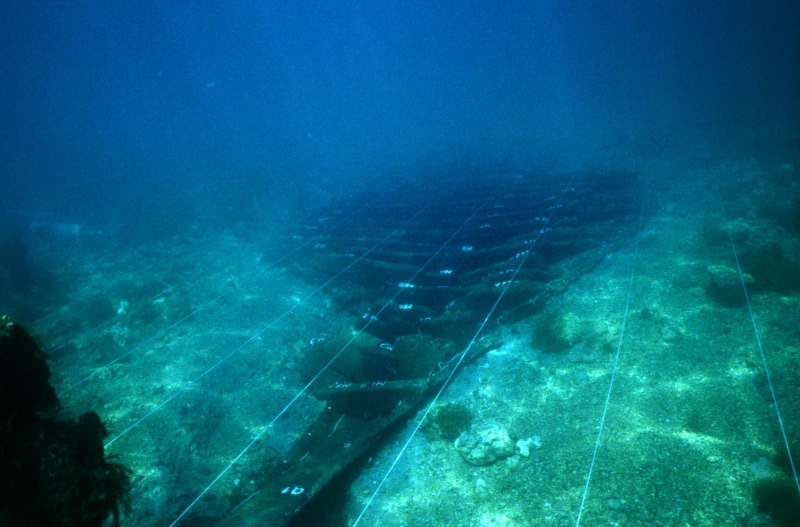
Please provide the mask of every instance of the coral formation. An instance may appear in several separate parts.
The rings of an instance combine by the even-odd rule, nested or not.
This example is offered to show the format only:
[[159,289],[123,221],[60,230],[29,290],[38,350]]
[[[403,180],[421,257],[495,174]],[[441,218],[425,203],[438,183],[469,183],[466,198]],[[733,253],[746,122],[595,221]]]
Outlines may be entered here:
[[490,420],[485,422],[476,424],[459,436],[455,444],[456,449],[465,461],[475,466],[486,466],[514,455],[516,451],[515,441],[504,426],[496,421]]

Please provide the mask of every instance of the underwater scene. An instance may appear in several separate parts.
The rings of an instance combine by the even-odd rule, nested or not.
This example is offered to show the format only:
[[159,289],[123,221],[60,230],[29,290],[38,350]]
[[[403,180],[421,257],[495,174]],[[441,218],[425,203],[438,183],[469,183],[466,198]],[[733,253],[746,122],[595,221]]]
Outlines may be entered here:
[[14,0],[0,8],[3,48],[0,159],[0,526],[325,527],[800,526],[800,35],[796,2],[489,2],[204,2],[30,4]]

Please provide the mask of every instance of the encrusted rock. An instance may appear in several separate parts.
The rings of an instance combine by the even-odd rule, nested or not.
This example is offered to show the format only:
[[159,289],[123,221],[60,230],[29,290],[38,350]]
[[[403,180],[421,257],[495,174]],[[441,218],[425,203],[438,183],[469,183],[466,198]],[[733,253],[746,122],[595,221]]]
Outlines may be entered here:
[[515,443],[504,426],[496,421],[491,420],[475,424],[468,430],[462,433],[455,442],[455,446],[460,455],[469,463],[478,466],[484,466],[492,464],[499,460],[515,455]]

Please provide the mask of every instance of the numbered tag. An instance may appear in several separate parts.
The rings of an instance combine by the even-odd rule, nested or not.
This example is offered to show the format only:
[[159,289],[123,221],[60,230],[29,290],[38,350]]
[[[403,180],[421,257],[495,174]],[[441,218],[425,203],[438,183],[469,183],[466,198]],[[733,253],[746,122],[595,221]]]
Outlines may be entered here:
[[305,492],[305,489],[302,487],[297,487],[299,486],[292,487],[291,486],[284,488],[281,492],[281,494],[284,494],[299,495]]

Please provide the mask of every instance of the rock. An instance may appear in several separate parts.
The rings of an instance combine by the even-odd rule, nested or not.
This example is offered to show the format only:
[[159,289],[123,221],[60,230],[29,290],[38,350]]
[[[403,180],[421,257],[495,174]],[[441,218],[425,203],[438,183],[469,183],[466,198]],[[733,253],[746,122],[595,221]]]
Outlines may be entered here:
[[[729,288],[736,287],[738,291],[741,287],[741,280],[737,270],[727,266],[719,265],[712,265],[707,268],[710,278],[710,282],[713,286],[721,288]],[[754,282],[753,276],[743,272],[743,276],[745,283],[749,284]]]
[[516,453],[521,456],[525,457],[529,457],[532,448],[540,448],[541,444],[539,436],[534,436],[534,437],[525,439],[521,439],[516,442]]
[[475,487],[477,492],[481,494],[485,494],[489,489],[488,485],[484,479],[482,478],[478,478],[475,482]]
[[672,343],[680,341],[683,337],[683,333],[680,328],[673,324],[668,322],[661,326],[660,332],[662,340],[667,343]]
[[130,331],[128,327],[118,323],[112,327],[108,331],[111,335],[113,341],[120,347],[125,347],[127,339],[130,335]]
[[768,514],[758,514],[751,517],[744,522],[744,527],[774,527],[775,525],[771,518]]
[[730,244],[731,238],[735,244],[742,244],[748,239],[750,231],[750,226],[741,219],[736,219],[727,222],[719,226],[713,226],[705,227],[702,231],[702,235],[709,245],[723,245]]
[[536,347],[547,353],[561,353],[573,347],[588,337],[584,322],[577,316],[569,312],[547,311],[539,320],[534,331],[534,343]]
[[504,426],[499,422],[491,420],[475,424],[468,430],[462,433],[455,442],[455,448],[466,462],[478,466],[485,466],[493,464],[499,460],[515,455],[515,443]]
[[745,301],[742,285],[742,278],[746,284],[750,284],[754,283],[753,277],[747,273],[743,273],[741,277],[736,269],[722,265],[712,265],[707,268],[709,275],[709,282],[706,289],[707,294],[713,299],[722,304],[730,306],[741,305]]
[[609,499],[607,503],[608,508],[614,511],[624,511],[628,509],[626,500],[622,499]]
[[756,460],[750,463],[749,466],[750,473],[754,476],[755,479],[766,479],[780,476],[780,471],[769,458],[763,456]]
[[749,238],[750,227],[741,219],[738,219],[729,221],[724,225],[722,229],[725,234],[730,236],[735,244],[740,244],[745,242]]

